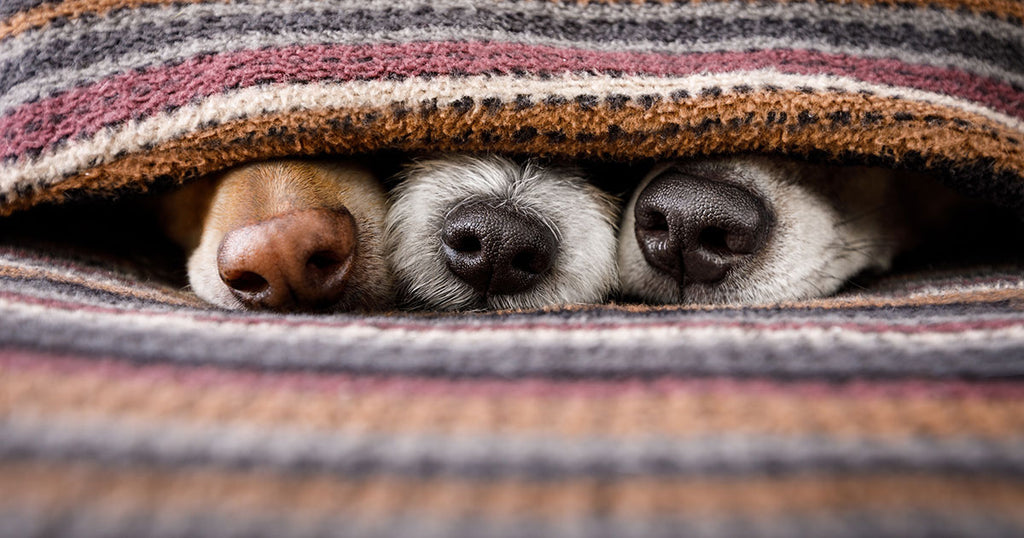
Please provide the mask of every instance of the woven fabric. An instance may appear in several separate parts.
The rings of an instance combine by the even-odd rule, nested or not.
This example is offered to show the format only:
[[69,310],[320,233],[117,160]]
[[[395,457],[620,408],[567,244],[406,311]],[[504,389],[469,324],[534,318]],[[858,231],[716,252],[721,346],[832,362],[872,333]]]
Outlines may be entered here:
[[[4,242],[10,233],[0,237],[0,536],[554,536],[607,537],[709,536],[1021,536],[1024,525],[1024,262],[902,272],[826,299],[755,307],[655,307],[618,304],[485,314],[282,315],[218,311],[131,261]],[[835,162],[879,164],[928,171],[961,191],[1024,210],[1024,4],[1014,0],[598,2],[318,1],[4,0],[0,2],[0,215],[54,202],[170,186],[243,161],[289,155],[451,150],[622,160],[757,151]],[[1019,253],[1021,237],[1009,236],[1001,245]]]

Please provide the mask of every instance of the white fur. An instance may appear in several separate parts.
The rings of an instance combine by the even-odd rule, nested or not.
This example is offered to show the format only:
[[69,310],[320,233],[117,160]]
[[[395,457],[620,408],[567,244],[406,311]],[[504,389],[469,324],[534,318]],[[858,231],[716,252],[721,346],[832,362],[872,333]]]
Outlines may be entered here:
[[[406,305],[445,310],[534,308],[552,305],[601,302],[612,292],[617,282],[615,258],[615,205],[609,198],[571,171],[544,168],[530,162],[521,165],[502,157],[453,155],[416,163],[405,171],[403,181],[393,193],[387,221],[386,242],[393,270]],[[551,269],[534,287],[520,293],[483,297],[448,270],[443,254],[441,231],[446,216],[459,204],[481,200],[495,206],[509,207],[533,216],[548,226],[560,244]]]
[[[896,251],[895,227],[883,207],[892,200],[892,173],[881,169],[827,167],[760,157],[734,157],[722,159],[663,164],[651,171],[634,192],[625,209],[619,237],[618,260],[621,290],[625,295],[657,303],[753,304],[803,299],[831,294],[855,274],[869,268],[886,269]],[[637,197],[653,178],[669,167],[698,175],[714,170],[713,176],[724,174],[732,184],[744,187],[763,198],[776,221],[764,248],[749,259],[733,267],[722,281],[712,284],[690,282],[681,287],[674,279],[648,265],[636,240],[634,211]]]

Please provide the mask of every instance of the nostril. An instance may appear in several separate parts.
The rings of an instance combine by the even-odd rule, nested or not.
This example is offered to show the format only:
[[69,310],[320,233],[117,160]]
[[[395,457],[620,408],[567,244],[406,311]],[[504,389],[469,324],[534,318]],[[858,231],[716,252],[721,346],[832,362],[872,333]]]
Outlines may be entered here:
[[542,274],[550,268],[550,257],[535,251],[524,251],[514,255],[510,263],[512,268],[533,275],[538,275]]
[[669,224],[665,214],[661,212],[652,210],[643,211],[637,223],[639,227],[648,232],[669,232]]
[[344,261],[338,252],[327,250],[322,250],[312,253],[307,261],[307,267],[312,271],[323,273],[329,273],[338,269]]
[[231,288],[240,292],[251,294],[258,294],[269,288],[269,282],[257,273],[249,271],[244,271],[236,276],[224,278],[225,283]]
[[725,229],[718,227],[713,226],[702,229],[698,236],[698,244],[704,249],[711,252],[719,254],[728,254],[733,250],[729,244],[729,234]]
[[479,252],[483,249],[479,238],[474,235],[465,234],[451,239],[448,244],[454,251],[466,254],[474,254]]
[[757,228],[748,228],[741,232],[731,233],[726,236],[726,248],[729,253],[741,255],[754,253],[763,246],[764,240],[758,235],[761,230]]

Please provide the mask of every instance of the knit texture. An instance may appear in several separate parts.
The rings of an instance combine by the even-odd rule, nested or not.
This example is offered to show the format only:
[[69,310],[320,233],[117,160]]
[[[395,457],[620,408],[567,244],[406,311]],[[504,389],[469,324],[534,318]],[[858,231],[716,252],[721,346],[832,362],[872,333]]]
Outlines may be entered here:
[[[0,241],[0,536],[334,536],[825,537],[1021,536],[1024,527],[1024,263],[933,268],[892,275],[826,299],[753,307],[655,307],[618,304],[490,314],[281,315],[218,311],[132,262]],[[1024,4],[1015,0],[925,0],[625,2],[295,0],[291,1],[3,0],[0,4],[0,215],[57,202],[171,186],[244,161],[290,155],[453,150],[625,161],[755,151],[840,163],[865,163],[928,171],[961,191],[1024,211]],[[1009,236],[1005,249],[1020,252],[1020,236]]]
[[287,155],[360,152],[377,149],[480,151],[621,159],[686,156],[751,151],[924,169],[946,178],[961,189],[1024,209],[1024,28],[1024,6],[1013,0],[758,2],[739,1],[667,2],[462,1],[246,0],[234,2],[130,0],[30,2],[8,0],[0,26],[0,211],[6,212],[84,191],[92,193],[180,181],[248,160]]

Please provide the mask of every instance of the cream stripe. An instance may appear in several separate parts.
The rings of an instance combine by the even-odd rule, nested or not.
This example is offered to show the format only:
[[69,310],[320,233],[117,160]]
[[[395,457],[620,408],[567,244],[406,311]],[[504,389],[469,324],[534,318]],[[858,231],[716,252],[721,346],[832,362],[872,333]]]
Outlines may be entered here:
[[398,81],[359,81],[341,84],[278,85],[271,87],[253,87],[209,97],[197,104],[182,107],[169,114],[160,114],[103,130],[90,138],[74,141],[31,160],[19,159],[0,168],[0,192],[33,186],[47,186],[60,182],[64,176],[112,161],[119,155],[139,151],[209,126],[249,117],[309,109],[334,109],[385,106],[390,102],[415,104],[436,97],[441,105],[447,105],[465,96],[474,98],[497,97],[510,102],[522,93],[537,98],[560,96],[570,99],[583,94],[640,96],[653,93],[668,95],[679,89],[698,95],[703,88],[719,87],[725,90],[740,85],[759,87],[768,84],[784,90],[806,88],[827,92],[837,88],[854,93],[865,89],[880,96],[927,103],[976,114],[1015,130],[1024,132],[1024,122],[974,103],[930,92],[872,84],[842,77],[789,75],[769,70],[673,78],[634,77],[610,78],[581,75],[568,75],[542,80],[507,77],[476,76],[450,80],[425,80],[414,78]]

